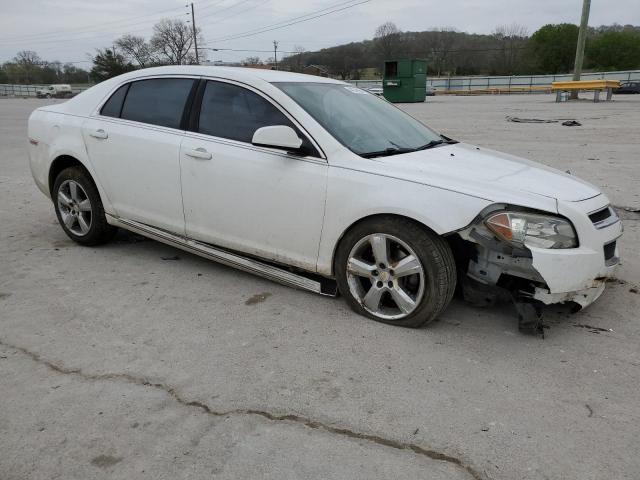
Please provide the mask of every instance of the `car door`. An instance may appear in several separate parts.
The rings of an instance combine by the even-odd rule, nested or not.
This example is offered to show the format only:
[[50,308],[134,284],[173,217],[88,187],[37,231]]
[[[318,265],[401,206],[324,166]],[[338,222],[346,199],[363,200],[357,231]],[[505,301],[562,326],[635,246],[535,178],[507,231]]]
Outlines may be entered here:
[[186,104],[197,80],[190,78],[152,78],[132,82],[118,88],[100,110],[83,124],[83,134],[89,158],[108,197],[118,216],[137,221],[184,235],[184,219],[180,186],[179,154],[183,131],[181,127]]
[[[315,270],[323,219],[328,165],[301,130],[278,106],[257,91],[231,82],[219,81],[207,81],[201,88],[194,114],[193,131],[186,133],[182,143],[181,162],[183,201],[187,236],[205,242],[310,270]],[[259,147],[251,144],[252,135],[258,128],[272,125],[288,125],[295,129],[308,147],[310,154],[306,156],[296,156],[279,149]]]

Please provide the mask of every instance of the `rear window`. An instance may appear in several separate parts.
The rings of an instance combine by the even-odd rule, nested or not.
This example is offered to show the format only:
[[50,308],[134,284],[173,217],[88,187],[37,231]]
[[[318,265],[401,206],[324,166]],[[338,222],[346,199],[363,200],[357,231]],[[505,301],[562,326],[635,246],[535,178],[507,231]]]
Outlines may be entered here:
[[127,84],[120,87],[107,101],[103,106],[100,113],[104,116],[115,117],[120,117],[123,102],[130,84]]
[[124,119],[179,129],[184,110],[189,94],[194,83],[194,79],[148,79],[131,83],[123,104],[120,117]]

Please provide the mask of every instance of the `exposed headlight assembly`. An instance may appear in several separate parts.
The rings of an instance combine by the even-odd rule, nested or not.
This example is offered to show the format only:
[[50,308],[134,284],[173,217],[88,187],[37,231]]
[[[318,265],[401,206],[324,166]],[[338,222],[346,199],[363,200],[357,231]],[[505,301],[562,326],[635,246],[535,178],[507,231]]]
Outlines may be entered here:
[[578,246],[577,236],[571,223],[567,220],[559,217],[531,213],[511,211],[495,213],[487,217],[484,222],[487,228],[501,239],[517,246],[528,246],[540,248],[555,249],[574,248]]

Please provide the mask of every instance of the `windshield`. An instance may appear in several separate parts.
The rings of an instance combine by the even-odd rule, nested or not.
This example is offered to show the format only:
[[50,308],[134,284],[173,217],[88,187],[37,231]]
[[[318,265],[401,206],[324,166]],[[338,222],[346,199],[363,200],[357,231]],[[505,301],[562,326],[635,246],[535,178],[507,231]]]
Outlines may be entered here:
[[442,144],[448,141],[393,105],[361,89],[347,85],[339,84],[290,82],[274,84],[294,100],[340,142],[358,155],[369,157],[390,155],[414,151]]

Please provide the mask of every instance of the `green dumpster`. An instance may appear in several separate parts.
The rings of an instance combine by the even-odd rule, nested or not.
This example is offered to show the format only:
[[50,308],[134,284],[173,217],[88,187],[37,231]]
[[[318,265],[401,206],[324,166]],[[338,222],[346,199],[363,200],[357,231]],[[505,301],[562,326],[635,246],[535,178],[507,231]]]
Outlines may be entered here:
[[426,95],[426,61],[418,59],[404,59],[398,60],[386,61],[384,66],[383,87],[383,96],[389,101],[393,103],[418,102],[424,102]]

